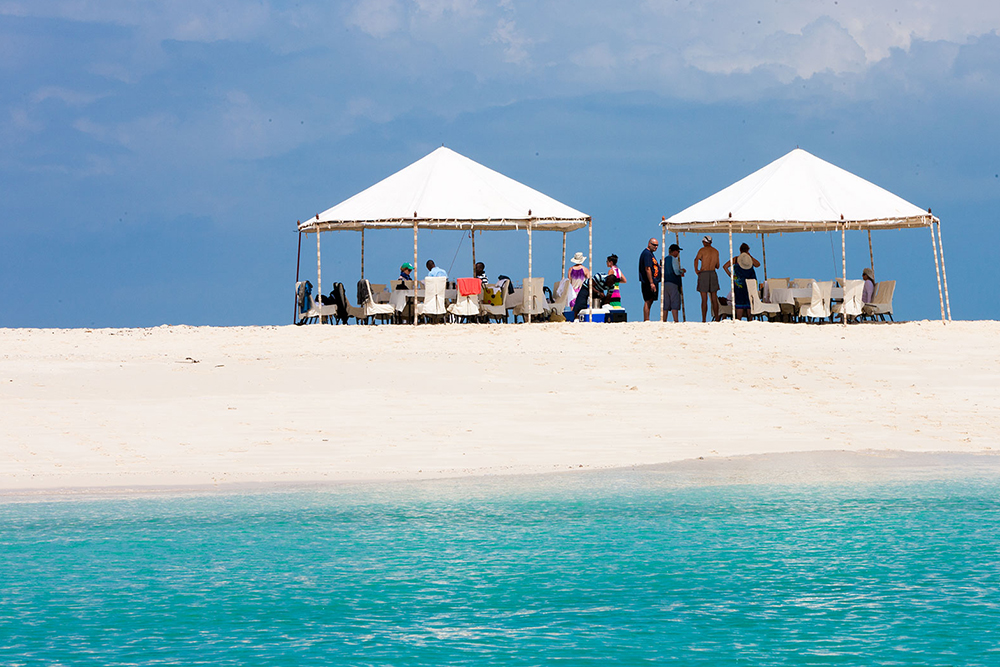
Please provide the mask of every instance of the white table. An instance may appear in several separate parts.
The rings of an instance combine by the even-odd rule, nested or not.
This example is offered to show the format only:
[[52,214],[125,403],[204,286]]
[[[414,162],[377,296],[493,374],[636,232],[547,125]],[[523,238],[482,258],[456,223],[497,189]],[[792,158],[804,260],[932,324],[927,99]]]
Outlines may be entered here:
[[[810,301],[812,297],[812,287],[806,288],[771,288],[769,291],[769,303],[773,303],[795,305],[796,300],[803,301]],[[842,299],[844,291],[842,287],[833,287],[831,291],[831,299]]]
[[[389,302],[398,313],[404,310],[407,300],[413,299],[414,295],[414,290],[399,289],[392,291],[389,298]],[[455,301],[458,295],[457,289],[446,289],[444,295],[446,300]],[[425,290],[422,288],[415,291],[417,296],[421,298],[425,296]]]

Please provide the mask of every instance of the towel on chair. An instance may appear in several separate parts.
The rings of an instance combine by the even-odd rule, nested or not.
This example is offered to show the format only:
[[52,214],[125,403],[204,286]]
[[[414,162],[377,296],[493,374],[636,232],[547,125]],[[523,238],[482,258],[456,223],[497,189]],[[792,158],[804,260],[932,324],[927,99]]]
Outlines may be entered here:
[[482,291],[483,287],[481,280],[477,278],[457,278],[458,291],[461,296],[469,296],[478,294]]

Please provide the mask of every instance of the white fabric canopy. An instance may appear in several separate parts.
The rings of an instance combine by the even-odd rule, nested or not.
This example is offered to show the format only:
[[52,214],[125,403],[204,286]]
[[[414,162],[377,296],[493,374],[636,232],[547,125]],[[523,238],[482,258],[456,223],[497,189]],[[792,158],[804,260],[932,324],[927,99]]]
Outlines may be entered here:
[[928,212],[868,181],[797,148],[752,174],[662,222],[666,229],[675,232],[699,232],[727,230],[731,223],[733,232],[751,232],[824,231],[846,229],[887,229],[928,226],[938,221]]
[[589,216],[535,190],[442,146],[423,158],[341,203],[299,224],[299,232],[377,228],[412,228],[414,224],[423,229],[526,229],[529,221],[534,230],[572,231],[586,226],[590,220]]

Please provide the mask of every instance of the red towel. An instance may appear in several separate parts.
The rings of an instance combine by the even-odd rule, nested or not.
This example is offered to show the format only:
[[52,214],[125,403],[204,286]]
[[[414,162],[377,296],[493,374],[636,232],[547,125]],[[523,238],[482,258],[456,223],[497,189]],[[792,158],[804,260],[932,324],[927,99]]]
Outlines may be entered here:
[[458,278],[457,283],[459,294],[462,296],[469,296],[479,294],[482,290],[482,283],[480,279],[476,278]]

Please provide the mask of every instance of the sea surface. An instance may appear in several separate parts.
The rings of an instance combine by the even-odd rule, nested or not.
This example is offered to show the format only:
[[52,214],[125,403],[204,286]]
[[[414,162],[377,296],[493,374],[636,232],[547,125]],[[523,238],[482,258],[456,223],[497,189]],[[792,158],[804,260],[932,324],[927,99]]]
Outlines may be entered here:
[[713,483],[649,469],[568,475],[313,487],[266,491],[61,499],[37,498],[0,501],[0,665],[647,665],[1000,665],[1000,498],[996,476],[766,483]]

